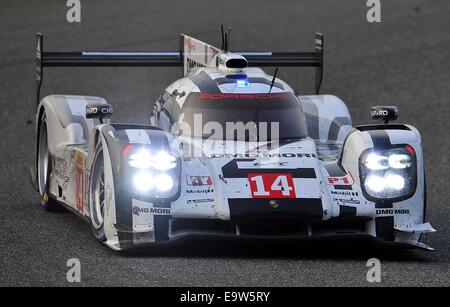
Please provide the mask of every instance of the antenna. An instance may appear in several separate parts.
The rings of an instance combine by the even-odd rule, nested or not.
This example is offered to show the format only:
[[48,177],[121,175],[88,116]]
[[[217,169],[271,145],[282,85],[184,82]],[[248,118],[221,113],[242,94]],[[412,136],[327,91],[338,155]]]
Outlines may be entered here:
[[228,33],[225,33],[225,42],[224,51],[227,52],[228,52]]
[[278,66],[275,70],[271,84],[269,91],[269,95],[270,94],[272,89],[275,82],[279,67],[278,69]]
[[231,27],[229,27],[228,30],[228,32],[226,44],[226,50],[228,53],[229,48],[229,44],[231,35]]
[[221,46],[221,50],[224,50],[225,48],[225,42],[224,27],[222,23],[221,28],[221,39],[222,41]]
[[222,41],[221,46],[221,50],[228,52],[229,48],[229,45],[231,33],[231,27],[228,27],[228,30],[226,34],[224,30],[224,26],[222,23],[221,28],[221,37]]

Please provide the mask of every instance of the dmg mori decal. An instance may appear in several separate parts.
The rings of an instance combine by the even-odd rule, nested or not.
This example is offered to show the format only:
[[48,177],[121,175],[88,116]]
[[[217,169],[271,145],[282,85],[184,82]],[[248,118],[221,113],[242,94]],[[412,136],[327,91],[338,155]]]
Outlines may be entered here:
[[132,210],[134,215],[139,216],[142,214],[164,215],[170,215],[171,213],[171,209],[169,208],[164,208],[152,207],[154,208],[142,207],[134,206]]

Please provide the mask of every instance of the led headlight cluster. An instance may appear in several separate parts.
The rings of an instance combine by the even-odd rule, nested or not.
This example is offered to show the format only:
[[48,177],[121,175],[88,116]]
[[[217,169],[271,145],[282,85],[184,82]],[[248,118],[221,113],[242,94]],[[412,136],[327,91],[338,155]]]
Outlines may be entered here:
[[141,169],[146,169],[153,168],[159,170],[167,170],[172,169],[176,167],[176,157],[170,154],[165,151],[160,151],[156,154],[152,154],[148,149],[143,148],[138,150],[134,153],[130,154],[129,159],[129,165]]
[[179,167],[177,158],[166,150],[152,151],[148,148],[144,146],[138,146],[128,145],[123,152],[128,164],[131,167],[128,173],[131,178],[131,183],[135,191],[140,194],[147,195],[157,198],[161,198],[170,197],[174,195],[178,188],[179,183],[178,173]]
[[417,178],[417,169],[415,151],[410,145],[401,145],[385,150],[379,150],[371,149],[366,151],[361,155],[360,164],[360,171],[362,188],[368,198],[375,201],[382,200],[397,201],[411,197],[415,193]]

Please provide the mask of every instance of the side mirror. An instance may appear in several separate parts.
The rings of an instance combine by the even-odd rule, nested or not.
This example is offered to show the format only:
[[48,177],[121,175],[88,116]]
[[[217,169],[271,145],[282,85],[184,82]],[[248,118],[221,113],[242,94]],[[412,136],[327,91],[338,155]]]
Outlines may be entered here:
[[111,118],[111,117],[113,113],[113,107],[109,104],[90,104],[86,105],[86,118],[98,118],[102,124],[104,118]]
[[398,119],[398,114],[399,112],[397,107],[395,106],[373,106],[371,109],[371,118],[374,120],[380,120],[384,121],[385,124],[389,123],[389,121]]

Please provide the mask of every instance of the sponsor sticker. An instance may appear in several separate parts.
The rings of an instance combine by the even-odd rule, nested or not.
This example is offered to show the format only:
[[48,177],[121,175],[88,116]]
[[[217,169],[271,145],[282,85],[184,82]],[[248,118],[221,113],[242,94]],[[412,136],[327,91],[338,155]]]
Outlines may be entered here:
[[206,189],[194,190],[188,189],[190,190],[186,190],[186,194],[205,194],[214,193],[214,189]]
[[300,158],[316,158],[317,156],[313,153],[277,153],[271,154],[273,153],[268,153],[257,151],[259,152],[245,153],[240,153],[230,154],[232,153],[220,154],[221,153],[211,155],[210,158],[225,158],[242,159],[271,158],[295,158],[293,159]]
[[134,206],[132,210],[134,215],[139,216],[142,214],[162,215],[170,215],[171,213],[171,209],[169,208],[150,207],[146,207]]
[[290,99],[289,95],[283,93],[265,94],[267,93],[253,94],[232,94],[228,93],[222,94],[218,94],[202,93],[199,95],[199,99],[213,100],[234,99],[286,99]]
[[70,176],[68,174],[68,163],[63,159],[57,158],[54,160],[55,166],[55,171],[54,169],[55,174],[58,178],[66,183],[67,182],[70,180]]
[[186,42],[186,46],[189,51],[195,51],[196,47],[195,45],[190,38],[187,38],[185,42]]
[[344,176],[337,177],[331,176],[327,178],[327,183],[330,185],[335,185],[350,186],[354,184],[354,179],[351,173],[349,172]]
[[410,214],[410,210],[408,209],[395,209],[389,208],[391,209],[377,209],[376,212],[377,217],[391,216],[396,215],[408,215]]
[[212,182],[212,178],[209,176],[192,176],[186,175],[187,185],[192,186],[209,186],[213,184]]
[[[143,233],[155,230],[154,229],[155,221],[156,216],[171,216],[171,208],[157,207],[152,203],[134,199],[132,201],[132,215],[133,231]],[[134,238],[135,242],[138,241],[143,241],[147,242],[152,239],[146,233],[143,237],[139,238]]]
[[331,194],[335,195],[346,196],[359,196],[358,192],[354,191],[337,190],[333,190],[332,192],[331,190]]
[[209,203],[214,202],[214,199],[212,198],[208,198],[210,199],[199,199],[187,200],[187,202],[188,204],[193,203],[197,204],[202,203]]
[[360,201],[359,200],[351,199],[341,199],[335,198],[332,200],[344,203],[353,204],[360,204]]

